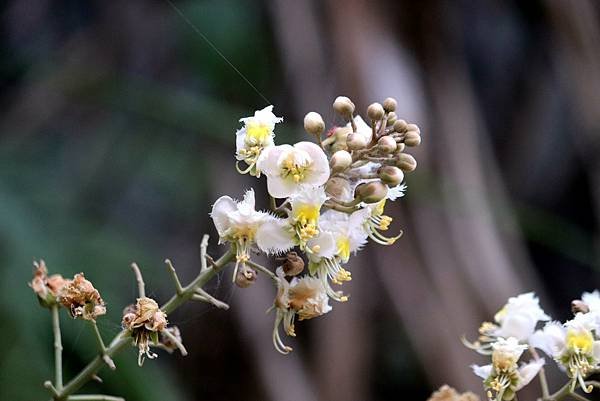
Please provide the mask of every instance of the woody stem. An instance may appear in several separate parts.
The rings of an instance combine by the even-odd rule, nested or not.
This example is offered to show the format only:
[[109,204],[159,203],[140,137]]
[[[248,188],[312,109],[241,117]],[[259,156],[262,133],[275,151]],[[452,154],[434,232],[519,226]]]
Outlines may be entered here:
[[52,319],[52,323],[54,338],[55,369],[55,386],[56,390],[61,391],[63,387],[62,360],[62,352],[63,348],[62,345],[60,325],[59,314],[59,308],[58,304],[54,304],[51,309]]

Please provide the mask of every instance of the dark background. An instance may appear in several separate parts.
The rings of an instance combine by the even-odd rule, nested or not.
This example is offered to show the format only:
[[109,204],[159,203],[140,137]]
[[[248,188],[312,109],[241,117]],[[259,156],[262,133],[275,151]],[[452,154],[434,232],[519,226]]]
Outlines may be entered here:
[[[117,373],[102,371],[104,386],[88,385],[85,390],[121,395],[130,400],[422,400],[443,382],[481,393],[481,384],[467,366],[484,361],[460,345],[461,333],[474,337],[479,323],[500,308],[508,296],[535,289],[547,311],[560,320],[569,317],[569,301],[598,286],[598,228],[600,204],[600,32],[598,3],[591,0],[555,1],[224,1],[175,1],[183,17],[165,0],[100,1],[20,0],[1,4],[0,121],[0,328],[4,345],[0,358],[0,400],[40,400],[49,398],[41,383],[53,375],[50,315],[39,307],[28,286],[32,260],[44,257],[51,271],[69,276],[84,270],[108,303],[109,314],[98,321],[105,337],[118,333],[122,307],[135,299],[135,283],[128,264],[136,260],[144,270],[148,293],[162,302],[173,292],[162,262],[168,256],[187,281],[199,270],[198,245],[203,233],[212,234],[211,254],[219,256],[215,231],[207,215],[214,200],[223,193],[239,198],[250,185],[257,188],[259,205],[266,206],[264,183],[234,172],[234,135],[239,119],[271,103],[287,121],[276,129],[278,143],[304,138],[300,123],[306,111],[321,111],[328,125],[336,123],[330,104],[337,95],[350,95],[360,110],[390,95],[398,98],[400,117],[420,124],[424,143],[415,153],[419,170],[407,177],[408,195],[388,209],[395,218],[393,229],[404,228],[405,236],[395,247],[370,246],[351,262],[354,279],[348,286],[352,299],[321,319],[299,323],[292,356],[284,357],[273,351],[270,338],[273,315],[264,315],[275,294],[266,279],[245,290],[230,287],[228,274],[212,282],[207,289],[232,305],[229,313],[194,303],[168,317],[182,328],[189,357],[165,355],[138,368],[134,348],[116,357]],[[96,352],[88,328],[63,316],[66,377],[71,378]],[[208,40],[257,88],[257,92],[209,45]],[[563,385],[558,375],[552,386]]]

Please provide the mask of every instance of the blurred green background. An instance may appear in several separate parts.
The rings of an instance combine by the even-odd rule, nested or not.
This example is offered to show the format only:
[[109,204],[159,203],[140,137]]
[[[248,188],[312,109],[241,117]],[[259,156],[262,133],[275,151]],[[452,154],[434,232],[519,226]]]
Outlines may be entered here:
[[[164,301],[172,292],[162,261],[169,256],[185,280],[192,278],[199,267],[198,244],[204,232],[212,235],[211,254],[218,256],[216,233],[207,215],[214,200],[223,193],[239,198],[249,186],[255,186],[264,207],[264,183],[234,174],[234,134],[240,119],[271,103],[286,122],[276,130],[278,143],[302,139],[301,120],[306,111],[320,111],[328,124],[338,124],[329,105],[337,94],[349,95],[361,109],[390,95],[399,99],[399,115],[422,126],[424,145],[414,153],[421,165],[407,180],[408,195],[389,210],[406,233],[398,246],[382,249],[371,245],[352,264],[351,300],[320,320],[300,324],[293,357],[282,357],[273,351],[269,338],[273,315],[265,315],[274,293],[266,281],[246,290],[231,288],[228,277],[216,279],[207,289],[233,306],[229,313],[194,303],[168,318],[182,328],[189,357],[163,355],[138,369],[134,348],[116,357],[117,372],[101,371],[104,385],[90,384],[84,390],[119,395],[131,400],[363,400],[426,399],[431,390],[445,382],[480,393],[480,383],[466,367],[479,359],[461,347],[458,337],[465,332],[474,336],[477,325],[517,292],[535,290],[555,318],[568,317],[568,301],[598,286],[598,228],[600,204],[600,56],[598,3],[591,1],[346,1],[179,1],[139,0],[116,2],[61,0],[24,0],[3,2],[0,71],[0,299],[0,327],[6,346],[0,356],[0,400],[41,400],[49,398],[41,383],[52,376],[52,348],[49,312],[39,308],[29,287],[33,260],[44,258],[51,272],[70,276],[83,270],[108,303],[108,315],[98,321],[106,338],[119,332],[122,307],[135,300],[135,283],[128,264],[135,260],[143,269],[149,294]],[[67,379],[96,354],[88,327],[62,314]],[[257,89],[259,94],[205,41],[206,37]]]

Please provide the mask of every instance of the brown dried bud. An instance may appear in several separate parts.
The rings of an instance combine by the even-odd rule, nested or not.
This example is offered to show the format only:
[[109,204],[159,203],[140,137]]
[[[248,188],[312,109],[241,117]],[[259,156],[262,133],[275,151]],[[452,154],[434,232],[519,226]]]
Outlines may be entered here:
[[382,182],[386,184],[391,187],[397,186],[397,185],[401,184],[404,178],[404,173],[398,167],[392,166],[382,166],[378,171],[378,175]]
[[249,267],[245,264],[242,264],[238,269],[235,279],[235,283],[238,287],[243,288],[247,288],[255,282],[257,278],[257,272],[253,269]]
[[432,394],[428,401],[480,401],[480,398],[472,392],[468,392],[460,394],[454,389],[444,384],[441,388]]
[[587,304],[580,300],[573,300],[571,303],[571,309],[573,314],[582,313],[588,313],[589,311],[589,307]]
[[348,97],[342,96],[338,96],[333,103],[333,107],[334,111],[344,117],[349,119],[353,115],[355,108],[354,104]]
[[376,121],[381,120],[383,117],[385,113],[383,106],[379,103],[375,102],[368,106],[367,110],[367,114],[370,119]]
[[58,296],[58,300],[63,306],[69,310],[73,318],[81,317],[86,320],[96,320],[97,317],[106,313],[106,307],[99,293],[90,281],[86,280],[83,273],[75,275],[73,279],[67,282],[61,289]]
[[404,143],[408,146],[412,147],[419,146],[421,142],[421,137],[419,133],[411,130],[412,131],[407,131],[404,138]]
[[398,119],[400,120],[396,120],[393,126],[394,130],[399,133],[403,133],[406,132],[407,128],[408,125],[406,121],[402,119]]
[[395,111],[397,107],[397,103],[396,99],[392,98],[393,97],[389,97],[384,100],[383,105],[384,110],[389,113],[389,112],[393,112]]
[[404,153],[400,153],[396,161],[396,166],[400,168],[402,171],[407,172],[411,172],[415,170],[417,165],[417,163],[415,159],[412,155]]
[[352,156],[347,151],[343,150],[337,150],[332,156],[330,160],[330,166],[333,173],[337,173],[345,170],[351,165],[352,161]]
[[325,129],[325,124],[322,117],[319,113],[313,112],[308,112],[304,118],[304,128],[309,134],[316,135],[320,135]]
[[355,197],[357,197],[362,201],[366,203],[376,203],[382,200],[387,196],[388,188],[386,185],[379,181],[373,181],[361,184],[356,187],[355,192]]
[[346,142],[348,149],[353,150],[359,150],[364,149],[367,145],[367,140],[363,134],[359,133],[350,133],[347,137]]
[[48,307],[56,303],[56,298],[61,288],[65,285],[66,281],[62,276],[57,274],[49,277],[47,275],[47,268],[43,259],[38,262],[34,261],[34,272],[32,280],[29,285],[37,295],[42,305]]
[[384,136],[378,139],[378,147],[382,154],[389,154],[394,152],[397,148],[397,144],[395,140],[391,137],[389,136]]
[[285,260],[282,266],[284,272],[286,276],[295,276],[299,274],[304,270],[305,262],[297,253],[292,251],[287,253],[284,259]]

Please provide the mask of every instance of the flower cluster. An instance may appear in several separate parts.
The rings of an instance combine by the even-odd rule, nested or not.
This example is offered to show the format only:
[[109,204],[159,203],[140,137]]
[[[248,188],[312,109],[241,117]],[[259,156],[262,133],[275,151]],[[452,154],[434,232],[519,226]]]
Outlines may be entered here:
[[[154,359],[157,355],[150,350],[150,339],[155,345],[159,345],[159,333],[163,333],[167,327],[167,322],[166,315],[159,307],[155,300],[147,297],[142,297],[137,299],[136,304],[126,307],[123,313],[122,324],[123,328],[129,330],[139,350],[138,357],[138,363],[141,367],[146,356],[150,359]],[[163,336],[167,335],[167,341],[171,338],[165,333]]]
[[[387,236],[383,233],[389,229],[392,218],[384,214],[386,202],[395,200],[405,194],[404,175],[417,167],[414,157],[404,152],[406,147],[419,146],[421,139],[419,127],[396,117],[396,101],[390,97],[382,103],[373,103],[367,108],[368,123],[355,113],[355,104],[347,97],[337,97],[332,107],[344,122],[327,130],[321,115],[312,111],[304,117],[304,129],[316,140],[276,145],[274,127],[284,119],[273,114],[273,105],[255,112],[254,116],[240,119],[243,126],[236,133],[236,167],[238,172],[256,177],[266,176],[266,187],[271,200],[271,211],[256,211],[254,189],[247,190],[241,202],[224,195],[214,203],[211,214],[221,242],[229,244],[235,252],[236,258],[233,280],[239,287],[249,287],[256,278],[256,263],[250,260],[252,252],[274,255],[288,254],[276,274],[263,268],[274,280],[278,289],[274,305],[277,314],[273,335],[274,347],[284,354],[292,349],[282,343],[279,333],[281,323],[286,335],[295,336],[293,323],[296,315],[303,321],[330,312],[329,299],[341,302],[347,301],[349,297],[336,287],[353,278],[346,267],[351,255],[361,249],[370,240],[385,245],[392,245],[402,234]],[[308,274],[301,278],[294,277],[303,272],[308,262]]]
[[[597,372],[600,365],[600,292],[596,291],[592,293],[584,293],[581,300],[573,301],[574,318],[563,323],[553,320],[541,309],[538,298],[532,293],[526,293],[509,299],[507,303],[494,317],[495,322],[484,322],[479,329],[479,338],[474,342],[462,341],[470,348],[482,354],[491,356],[491,364],[482,366],[472,365],[474,373],[484,379],[484,386],[488,391],[488,399],[497,401],[514,399],[516,392],[523,388],[538,374],[544,376],[541,380],[545,395],[543,399],[560,399],[569,395],[573,395],[577,388],[588,394],[593,390],[593,385],[585,381],[591,374]],[[539,357],[537,350],[541,351],[556,362],[561,371],[566,373],[568,380],[567,384],[555,394],[549,395],[543,368],[545,360]],[[517,364],[526,350],[530,352],[532,358],[528,363]],[[540,322],[546,322],[542,328],[536,329]]]

